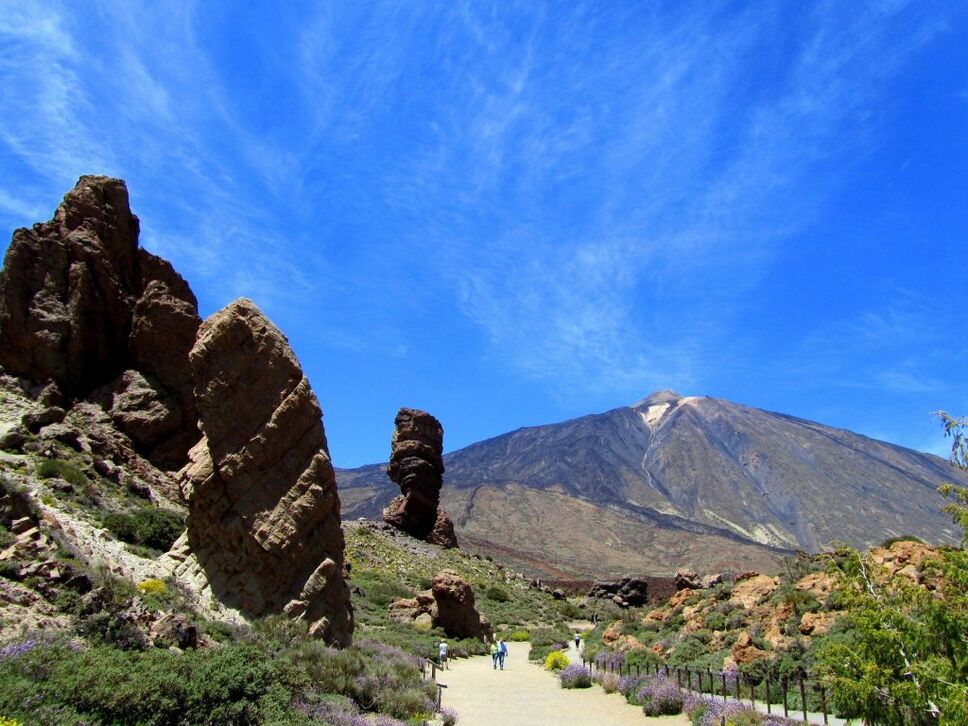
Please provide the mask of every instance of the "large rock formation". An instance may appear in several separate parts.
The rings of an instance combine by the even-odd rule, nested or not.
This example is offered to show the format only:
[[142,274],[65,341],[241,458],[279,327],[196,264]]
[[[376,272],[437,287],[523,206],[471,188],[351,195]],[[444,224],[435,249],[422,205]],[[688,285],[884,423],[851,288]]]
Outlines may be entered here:
[[[138,247],[139,220],[130,210],[125,182],[102,176],[83,176],[64,198],[51,221],[15,231],[0,274],[0,364],[9,373],[40,382],[52,380],[71,401],[94,395],[152,463],[174,469],[184,463],[187,450],[198,438],[188,357],[200,322],[195,296],[169,263]],[[131,399],[136,398],[141,411],[132,416]]]
[[394,499],[383,512],[384,521],[418,538],[448,547],[457,547],[453,524],[444,512],[438,508],[444,470],[442,456],[443,430],[439,421],[427,412],[409,408],[401,408],[397,414],[391,444],[392,449],[387,471],[389,478],[400,486],[402,495]]
[[349,593],[342,576],[344,540],[340,524],[340,505],[321,417],[321,409],[287,341],[253,303],[241,298],[207,319],[200,328],[198,339],[190,354],[202,438],[189,454],[190,462],[181,473],[183,494],[189,505],[188,546],[192,554],[176,571],[176,575],[204,581],[218,599],[255,616],[278,611],[309,620],[311,634],[337,644],[350,644],[353,622]]
[[391,619],[401,622],[419,623],[425,622],[428,627],[439,626],[451,637],[490,640],[493,635],[491,626],[487,618],[476,610],[473,589],[455,571],[443,570],[433,578],[431,589],[418,594],[413,598],[397,599],[389,605],[389,612]]

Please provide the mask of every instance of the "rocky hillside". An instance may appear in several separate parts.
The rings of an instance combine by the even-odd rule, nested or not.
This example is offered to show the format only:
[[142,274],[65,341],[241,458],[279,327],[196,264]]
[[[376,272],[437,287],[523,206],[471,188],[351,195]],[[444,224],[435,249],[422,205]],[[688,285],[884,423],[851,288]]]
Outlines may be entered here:
[[[666,390],[651,395],[635,405],[552,425],[524,428],[447,454],[442,502],[453,518],[459,539],[538,575],[600,576],[636,572],[670,573],[684,566],[704,571],[773,569],[781,557],[796,549],[815,551],[833,540],[864,548],[907,533],[938,544],[957,541],[952,523],[940,511],[936,487],[948,480],[968,484],[968,477],[942,459],[813,422],[709,397],[684,397]],[[346,517],[376,517],[395,492],[380,465],[336,472]]]

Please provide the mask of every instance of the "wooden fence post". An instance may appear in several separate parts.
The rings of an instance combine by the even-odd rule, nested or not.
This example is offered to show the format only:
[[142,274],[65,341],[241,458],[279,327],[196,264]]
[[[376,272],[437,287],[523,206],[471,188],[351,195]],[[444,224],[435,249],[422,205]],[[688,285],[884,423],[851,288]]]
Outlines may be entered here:
[[818,686],[820,694],[821,704],[824,721],[825,726],[829,725],[828,724],[828,712],[826,699],[825,690],[822,684],[819,684]]
[[808,723],[807,712],[807,706],[806,702],[805,693],[804,677],[801,672],[799,679],[799,688],[801,699],[801,703],[803,719],[804,723]]
[[788,719],[789,715],[788,708],[788,680],[786,676],[782,677],[783,699],[784,718]]

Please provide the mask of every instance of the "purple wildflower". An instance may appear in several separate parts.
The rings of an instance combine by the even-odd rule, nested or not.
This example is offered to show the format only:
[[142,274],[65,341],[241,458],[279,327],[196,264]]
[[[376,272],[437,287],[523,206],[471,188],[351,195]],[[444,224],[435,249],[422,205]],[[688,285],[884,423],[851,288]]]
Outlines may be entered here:
[[9,644],[0,649],[0,661],[16,659],[30,652],[42,642],[39,638],[32,638]]
[[590,670],[582,665],[576,664],[572,664],[558,672],[561,688],[586,688],[590,687],[592,682]]
[[636,697],[638,702],[642,704],[644,712],[648,716],[671,715],[681,713],[683,709],[684,695],[682,690],[676,682],[664,675],[656,674],[647,678],[638,692]]

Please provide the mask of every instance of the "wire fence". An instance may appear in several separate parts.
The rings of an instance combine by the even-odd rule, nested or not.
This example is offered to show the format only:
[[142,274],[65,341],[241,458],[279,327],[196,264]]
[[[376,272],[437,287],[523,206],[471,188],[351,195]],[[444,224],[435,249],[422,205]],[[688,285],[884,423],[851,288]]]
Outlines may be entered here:
[[[804,723],[811,723],[811,716],[822,718],[822,723],[826,725],[831,722],[826,690],[822,684],[803,672],[792,678],[773,678],[766,676],[760,679],[754,679],[738,671],[716,671],[709,669],[652,664],[635,665],[601,663],[582,657],[582,664],[589,668],[593,675],[597,672],[610,672],[622,676],[637,676],[661,674],[676,681],[680,687],[698,693],[740,702],[749,702],[752,708],[764,707],[768,715],[782,711],[784,718],[801,717]],[[819,709],[815,715],[809,711],[808,701],[813,697]]]

